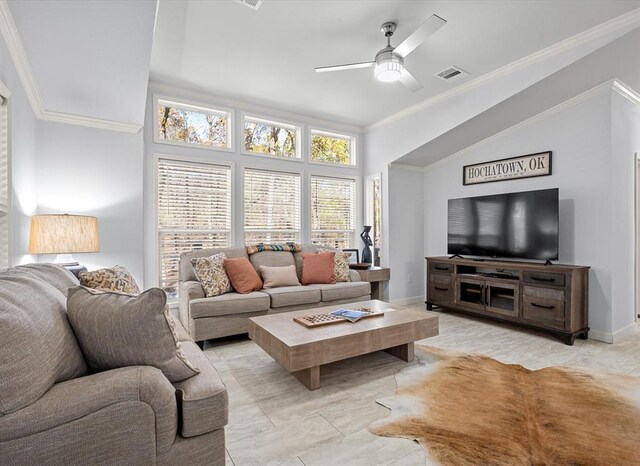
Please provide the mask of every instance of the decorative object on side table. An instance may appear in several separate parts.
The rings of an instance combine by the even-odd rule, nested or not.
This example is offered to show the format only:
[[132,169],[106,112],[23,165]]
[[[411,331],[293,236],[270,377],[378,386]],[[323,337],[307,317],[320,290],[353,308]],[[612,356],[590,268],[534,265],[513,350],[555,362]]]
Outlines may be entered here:
[[78,276],[80,272],[87,271],[86,267],[82,266],[73,258],[72,253],[88,253],[99,252],[100,248],[99,242],[97,221],[96,217],[80,215],[58,214],[49,214],[47,215],[36,215],[32,217],[28,253],[33,254],[57,254],[53,263],[63,266]]
[[372,228],[371,226],[364,226],[364,229],[360,236],[362,239],[365,245],[362,251],[362,263],[366,263],[371,264],[372,262],[372,254],[371,247],[373,244],[372,240],[369,234]]
[[342,249],[342,252],[346,253],[348,255],[349,263],[350,265],[359,263],[360,261],[359,249]]

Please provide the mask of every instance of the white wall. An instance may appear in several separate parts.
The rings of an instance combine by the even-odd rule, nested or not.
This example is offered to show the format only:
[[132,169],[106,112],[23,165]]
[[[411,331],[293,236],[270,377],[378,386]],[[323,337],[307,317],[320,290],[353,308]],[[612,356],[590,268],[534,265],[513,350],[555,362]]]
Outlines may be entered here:
[[[588,100],[515,130],[428,167],[424,175],[425,203],[425,250],[426,255],[440,255],[447,251],[447,200],[453,198],[558,187],[560,191],[560,263],[591,265],[589,297],[589,324],[593,331],[591,336],[610,341],[614,333],[633,322],[633,158],[629,148],[639,142],[624,134],[631,129],[627,123],[630,115],[619,115],[621,103],[611,103],[622,97],[608,88],[604,89]],[[467,164],[543,151],[553,150],[553,172],[551,176],[471,186],[462,186],[462,167]],[[612,144],[612,137],[620,140]]]
[[[354,247],[362,248],[362,244],[357,235],[362,231],[363,194],[363,158],[365,153],[360,128],[319,120],[309,116],[289,113],[277,109],[253,105],[248,103],[173,87],[151,82],[147,100],[147,108],[144,133],[145,177],[144,199],[145,203],[145,287],[158,286],[157,236],[155,225],[157,225],[156,208],[155,160],[158,155],[196,161],[228,164],[232,166],[233,174],[233,214],[234,244],[243,245],[242,210],[242,175],[244,167],[249,167],[296,172],[302,173],[302,242],[309,242],[309,232],[305,225],[309,225],[310,200],[308,194],[308,177],[312,174],[356,178],[358,197],[356,235]],[[153,107],[154,95],[166,99],[214,108],[229,108],[235,111],[235,143],[233,152],[208,149],[196,146],[185,146],[154,142]],[[302,161],[283,160],[259,155],[247,155],[241,153],[242,139],[242,111],[263,117],[296,124],[302,126]],[[357,167],[334,166],[308,163],[308,147],[307,130],[309,126],[356,136],[357,158]]]
[[35,173],[37,151],[36,146],[37,134],[40,122],[36,120],[5,44],[3,40],[0,40],[0,79],[7,87],[11,93],[10,100],[10,126],[11,130],[10,143],[11,171],[11,188],[10,247],[10,261],[14,264],[33,262],[34,258],[27,254],[30,226],[30,217],[36,212],[37,204]]
[[425,265],[423,250],[421,246],[424,239],[424,219],[423,172],[390,166],[389,171],[389,251],[388,264],[392,271],[393,287],[389,287],[389,301],[408,303],[424,301],[425,279],[424,275]]

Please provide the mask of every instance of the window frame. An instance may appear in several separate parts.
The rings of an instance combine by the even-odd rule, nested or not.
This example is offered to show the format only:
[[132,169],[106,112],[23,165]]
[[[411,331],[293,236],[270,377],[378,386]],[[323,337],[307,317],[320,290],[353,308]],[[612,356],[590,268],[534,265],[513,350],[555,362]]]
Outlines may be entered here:
[[352,174],[329,173],[325,171],[309,170],[306,181],[307,187],[307,198],[308,218],[307,223],[308,233],[308,243],[315,244],[312,240],[313,236],[313,228],[312,211],[313,207],[312,184],[312,177],[326,178],[330,178],[353,181],[355,182],[354,213],[354,219],[353,248],[358,248],[358,242],[357,238],[361,220],[360,194],[361,184],[361,180],[357,174]]
[[[7,249],[7,262],[6,266],[9,267],[13,264],[13,250],[12,246],[13,234],[13,223],[12,219],[13,207],[12,164],[12,95],[10,91],[2,80],[0,80],[0,95],[6,100],[2,105],[6,107],[7,117],[6,155],[6,168],[7,192],[6,201]],[[0,264],[1,268],[4,264]]]
[[256,165],[252,164],[242,164],[241,169],[241,178],[239,195],[240,223],[241,234],[239,238],[243,246],[247,244],[245,237],[247,231],[245,227],[245,171],[249,170],[280,173],[299,176],[300,182],[300,197],[299,201],[300,217],[299,242],[304,244],[306,231],[305,218],[303,209],[304,203],[303,201],[306,195],[305,191],[307,187],[305,184],[305,178],[303,174],[303,170],[299,170],[291,169]]
[[[177,99],[158,94],[153,94],[153,142],[157,144],[164,144],[212,151],[235,152],[235,127],[236,123],[235,112],[233,108],[214,105],[210,106],[205,102],[196,102],[181,98]],[[202,111],[215,114],[226,115],[228,119],[227,147],[222,147],[210,146],[202,144],[164,140],[159,137],[159,122],[157,117],[160,104],[161,101],[170,104],[175,108],[202,112]]]
[[[358,134],[347,132],[338,132],[335,130],[313,126],[309,126],[307,132],[307,146],[308,160],[309,164],[347,169],[359,169],[358,144]],[[314,161],[312,158],[312,140],[314,133],[332,137],[336,137],[342,139],[349,139],[351,144],[352,150],[351,158],[353,162],[350,164],[336,164],[328,162],[318,161]]]
[[[274,119],[270,117],[250,112],[241,112],[240,121],[240,127],[238,133],[240,152],[243,155],[284,161],[297,162],[304,162],[303,142],[304,125],[287,119]],[[290,129],[295,129],[297,142],[296,147],[296,156],[291,158],[251,151],[247,150],[244,143],[244,138],[245,122],[248,118],[262,123],[274,125]]]
[[[153,251],[153,255],[155,275],[153,279],[155,286],[162,287],[161,279],[162,265],[160,250],[161,243],[160,240],[159,213],[158,204],[159,188],[157,176],[160,162],[164,161],[205,165],[209,165],[230,168],[230,227],[228,239],[228,247],[232,247],[235,243],[236,237],[236,215],[237,210],[236,197],[236,176],[235,163],[226,161],[203,160],[202,158],[175,154],[171,154],[155,152],[153,158],[153,190],[154,194],[153,201]],[[177,303],[177,296],[173,298],[169,298],[169,303],[173,305]]]

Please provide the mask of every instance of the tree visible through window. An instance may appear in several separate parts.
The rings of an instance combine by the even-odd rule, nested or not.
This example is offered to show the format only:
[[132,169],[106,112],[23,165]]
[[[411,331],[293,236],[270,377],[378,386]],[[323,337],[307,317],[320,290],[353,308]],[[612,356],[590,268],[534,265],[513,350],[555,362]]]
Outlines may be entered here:
[[297,148],[297,129],[293,126],[272,122],[264,121],[250,117],[245,117],[244,122],[244,147],[246,151],[289,158],[294,158],[298,157]]
[[326,245],[338,248],[348,248],[353,246],[355,231],[355,212],[356,184],[355,180],[327,177],[311,176],[311,243]]
[[159,100],[158,105],[158,138],[163,141],[196,144],[220,148],[230,147],[229,126],[229,114],[225,112],[219,112],[203,108],[187,106]]
[[343,165],[354,165],[353,152],[353,145],[351,137],[338,135],[311,130],[311,161]]

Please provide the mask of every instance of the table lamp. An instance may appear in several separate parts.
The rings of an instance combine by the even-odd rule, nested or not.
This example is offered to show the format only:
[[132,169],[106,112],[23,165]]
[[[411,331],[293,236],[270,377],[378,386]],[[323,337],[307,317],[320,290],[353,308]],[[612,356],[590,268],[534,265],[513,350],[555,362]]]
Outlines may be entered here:
[[28,250],[30,254],[57,254],[53,263],[64,266],[76,275],[85,270],[73,257],[72,253],[82,253],[99,252],[100,247],[98,235],[97,218],[92,216],[61,214],[53,214],[49,215],[36,215],[32,217],[31,224],[30,238]]

